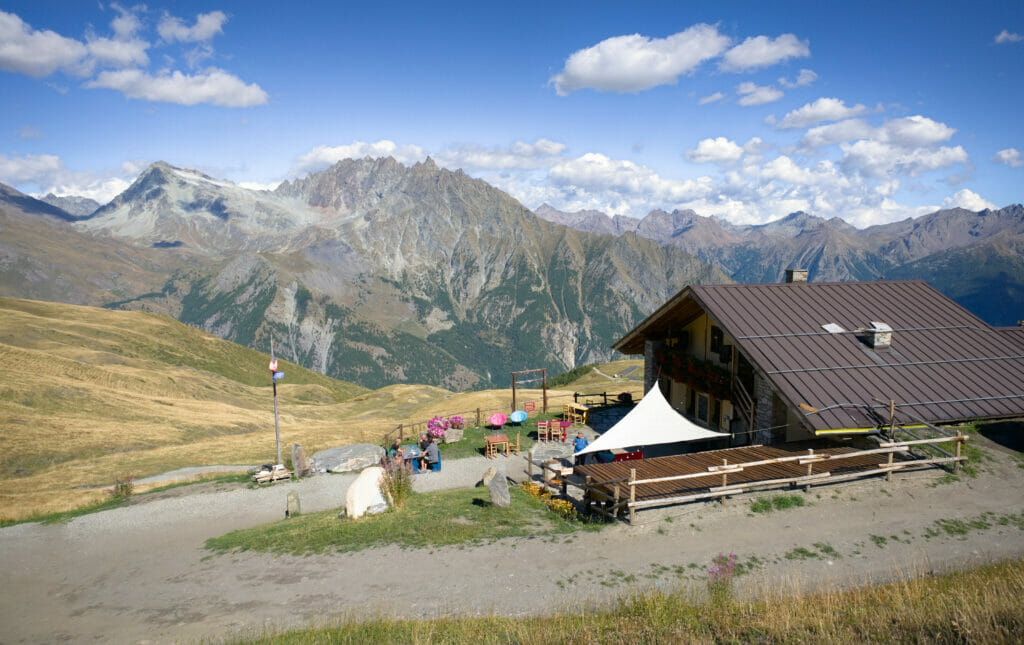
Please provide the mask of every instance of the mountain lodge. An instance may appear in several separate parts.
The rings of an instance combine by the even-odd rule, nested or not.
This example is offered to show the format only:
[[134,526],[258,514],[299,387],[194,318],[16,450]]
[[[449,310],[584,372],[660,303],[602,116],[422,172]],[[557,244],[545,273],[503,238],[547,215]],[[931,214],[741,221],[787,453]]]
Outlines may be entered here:
[[922,281],[893,281],[808,283],[806,270],[789,269],[784,283],[687,286],[612,346],[621,352],[645,357],[645,392],[658,382],[671,406],[699,424],[730,434],[729,445],[770,444],[799,441],[825,435],[847,436],[915,426],[1024,417],[1024,328],[993,328]]

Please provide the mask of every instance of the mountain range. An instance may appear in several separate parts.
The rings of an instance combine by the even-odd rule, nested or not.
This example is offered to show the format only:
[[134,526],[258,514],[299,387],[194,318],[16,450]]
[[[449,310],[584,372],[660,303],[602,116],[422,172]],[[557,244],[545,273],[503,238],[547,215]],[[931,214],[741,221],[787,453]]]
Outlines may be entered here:
[[187,169],[155,162],[111,202],[93,209],[86,199],[34,198],[0,184],[0,295],[164,313],[226,339],[268,352],[272,338],[280,356],[328,375],[373,388],[396,382],[430,383],[455,390],[507,385],[510,371],[540,367],[555,373],[611,357],[610,344],[687,283],[778,281],[786,267],[808,268],[812,280],[923,278],[993,324],[1012,324],[1024,316],[1024,210],[1020,205],[978,212],[954,209],[860,231],[841,220],[796,213],[762,226],[740,226],[689,211],[654,211],[641,220],[589,211],[564,213],[544,205],[535,213],[486,182],[438,167],[431,159],[407,167],[390,158],[346,160],[268,191],[252,190]]
[[681,249],[720,268],[738,283],[781,281],[786,267],[808,268],[811,281],[832,281],[890,279],[923,279],[994,325],[1012,325],[1024,317],[1024,207],[1018,204],[997,210],[972,211],[957,208],[858,230],[840,218],[823,219],[800,211],[764,225],[734,225],[718,218],[701,216],[691,210],[662,211],[656,209],[640,220],[621,216],[609,217],[597,211],[561,212],[545,204],[536,210],[539,217],[581,230],[616,235],[632,233]]
[[0,294],[164,313],[233,341],[267,351],[272,337],[278,354],[329,375],[371,387],[397,382],[425,382],[457,390],[508,384],[509,371],[546,366],[552,373],[611,357],[610,343],[686,283],[729,281],[725,273],[682,250],[632,233],[614,236],[584,232],[545,221],[501,191],[460,171],[442,170],[431,160],[408,167],[387,158],[342,161],[326,170],[267,191],[253,191],[193,171],[155,162],[114,200],[83,217],[5,187],[0,196]]

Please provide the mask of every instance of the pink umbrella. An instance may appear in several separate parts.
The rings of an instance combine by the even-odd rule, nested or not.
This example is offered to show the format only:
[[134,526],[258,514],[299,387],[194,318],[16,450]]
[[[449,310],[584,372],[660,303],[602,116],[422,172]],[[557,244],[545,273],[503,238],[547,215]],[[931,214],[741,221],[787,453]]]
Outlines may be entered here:
[[506,416],[501,413],[494,413],[489,417],[489,421],[490,425],[495,426],[501,426],[505,424],[506,420]]

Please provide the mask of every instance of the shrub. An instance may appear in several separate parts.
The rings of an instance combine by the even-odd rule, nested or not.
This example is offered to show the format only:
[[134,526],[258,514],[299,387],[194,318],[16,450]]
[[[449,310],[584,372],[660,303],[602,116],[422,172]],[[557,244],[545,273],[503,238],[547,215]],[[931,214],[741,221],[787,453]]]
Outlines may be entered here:
[[712,566],[708,573],[708,587],[710,600],[714,603],[719,604],[729,601],[732,596],[732,581],[736,574],[737,558],[735,554],[731,553],[727,555],[720,553],[712,559]]
[[116,500],[126,500],[131,497],[134,487],[133,475],[129,473],[115,478],[115,484],[113,489],[111,492],[112,498]]
[[400,508],[405,505],[413,491],[411,471],[400,461],[390,461],[385,466],[381,486],[381,490],[385,497],[389,498],[395,508]]

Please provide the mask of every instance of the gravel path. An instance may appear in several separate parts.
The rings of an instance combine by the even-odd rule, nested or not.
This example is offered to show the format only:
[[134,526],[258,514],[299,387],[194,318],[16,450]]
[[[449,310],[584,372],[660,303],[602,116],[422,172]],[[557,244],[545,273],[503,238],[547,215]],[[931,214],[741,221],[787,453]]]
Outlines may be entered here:
[[[76,518],[67,524],[26,524],[0,529],[0,565],[5,573],[0,590],[0,621],[4,643],[73,642],[176,642],[230,635],[246,629],[298,625],[334,617],[390,615],[414,617],[495,612],[508,615],[530,615],[587,606],[638,589],[703,583],[700,568],[719,552],[735,552],[742,561],[761,560],[758,571],[738,581],[740,593],[797,585],[807,588],[858,583],[1024,556],[1024,531],[995,521],[964,536],[941,534],[925,537],[938,520],[1024,512],[1024,470],[996,449],[984,475],[954,484],[934,485],[944,473],[932,471],[811,490],[805,507],[763,515],[749,513],[750,497],[641,513],[637,526],[612,525],[597,533],[578,533],[564,540],[512,539],[478,547],[421,550],[386,547],[356,553],[298,557],[246,553],[212,556],[202,546],[207,537],[283,518],[288,491],[298,490],[304,512],[339,507],[353,475],[322,476],[260,489],[231,486],[180,495]],[[520,457],[489,459],[446,460],[442,472],[417,476],[413,483],[418,492],[473,485],[490,465],[503,465],[510,476],[525,477],[525,461]],[[786,557],[799,547],[819,554],[805,559]],[[838,555],[821,550],[825,544]]]

